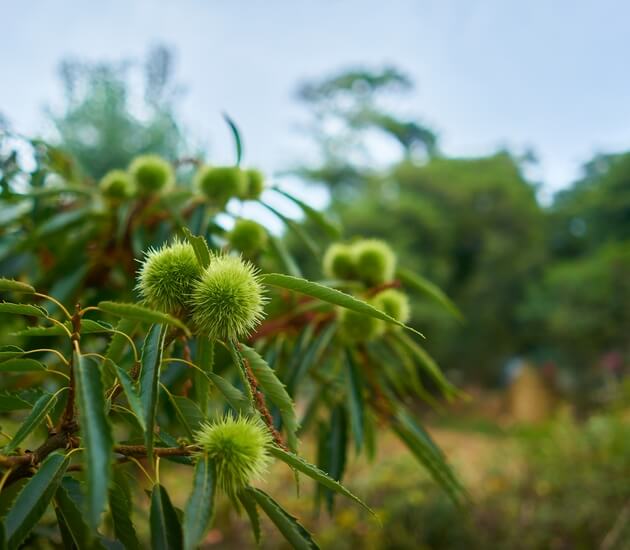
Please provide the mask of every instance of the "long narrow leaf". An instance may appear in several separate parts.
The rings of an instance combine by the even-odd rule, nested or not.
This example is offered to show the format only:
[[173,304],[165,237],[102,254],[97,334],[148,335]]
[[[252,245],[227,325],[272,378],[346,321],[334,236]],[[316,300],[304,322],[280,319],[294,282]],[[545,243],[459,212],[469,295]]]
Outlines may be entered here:
[[273,273],[262,275],[263,282],[269,285],[287,289],[313,297],[325,302],[349,309],[382,320],[396,324],[422,336],[418,331],[396,320],[382,311],[363,301],[335,289],[313,282],[304,279],[282,274]]
[[312,536],[299,522],[295,517],[291,515],[278,504],[275,500],[262,490],[254,488],[248,488],[247,491],[252,495],[256,502],[263,510],[276,526],[293,548],[297,550],[314,550],[319,548]]
[[53,453],[43,462],[37,472],[22,489],[11,506],[3,522],[7,547],[11,549],[18,548],[42,516],[56,491],[67,468],[69,460],[63,455],[59,453]]
[[197,461],[193,478],[193,488],[186,505],[183,528],[184,536],[184,546],[186,550],[192,550],[199,545],[207,529],[213,514],[216,483],[214,462],[205,454],[201,454]]
[[186,238],[194,250],[197,260],[201,266],[204,269],[210,265],[211,260],[211,256],[205,237],[193,235],[189,229],[184,227],[183,231]]
[[0,292],[15,292],[28,293],[30,294],[35,293],[35,289],[31,285],[18,281],[4,278],[0,278]]
[[123,318],[156,324],[167,324],[181,329],[188,336],[190,336],[190,331],[180,320],[168,314],[150,309],[146,307],[135,304],[104,301],[98,304],[99,309],[103,311]]
[[145,339],[142,352],[140,378],[139,376],[140,397],[144,414],[145,434],[145,442],[147,449],[147,456],[152,458],[154,437],[155,424],[157,413],[159,378],[165,336],[166,332],[160,324],[155,324],[150,329]]
[[253,349],[242,344],[241,349],[264,393],[269,399],[278,409],[287,433],[287,440],[289,448],[295,452],[297,449],[297,438],[296,434],[299,428],[297,417],[295,411],[294,404],[285,387],[262,357]]
[[275,446],[270,449],[270,453],[293,468],[301,472],[310,477],[325,487],[352,500],[363,507],[372,514],[374,513],[369,506],[356,496],[340,483],[331,477],[316,466],[308,462],[301,457]]
[[165,488],[158,484],[156,484],[153,489],[151,498],[150,519],[151,541],[153,550],[179,550],[183,548],[183,541],[181,525],[178,517]]
[[45,417],[56,403],[56,399],[54,395],[45,394],[34,404],[31,411],[9,443],[3,449],[4,454],[11,454],[27,436],[44,421]]
[[82,445],[85,449],[83,456],[86,464],[87,492],[86,514],[89,525],[95,532],[100,522],[100,517],[106,505],[109,480],[111,469],[111,458],[113,450],[113,442],[110,425],[107,418],[105,398],[101,372],[98,365],[89,361],[76,351],[73,356],[73,365],[79,416],[79,423],[82,440]]

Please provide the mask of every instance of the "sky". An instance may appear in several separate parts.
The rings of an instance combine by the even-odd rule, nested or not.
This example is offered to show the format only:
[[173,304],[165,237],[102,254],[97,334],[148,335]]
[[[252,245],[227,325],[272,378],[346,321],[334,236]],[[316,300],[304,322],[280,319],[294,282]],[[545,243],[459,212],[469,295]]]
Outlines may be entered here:
[[29,135],[48,132],[43,113],[44,105],[58,106],[62,92],[56,70],[61,59],[68,57],[96,61],[143,57],[151,45],[162,42],[176,50],[177,78],[186,88],[178,110],[192,136],[209,147],[214,159],[229,161],[233,153],[221,112],[225,110],[238,122],[245,138],[246,162],[272,172],[294,164],[305,154],[297,130],[306,113],[294,96],[297,83],[358,65],[372,67],[395,64],[410,75],[417,85],[413,93],[399,105],[401,111],[419,118],[437,131],[444,153],[459,156],[483,155],[505,146],[517,153],[533,148],[540,160],[529,176],[543,183],[543,196],[567,185],[579,176],[581,165],[595,153],[630,149],[630,73],[627,69],[629,3],[620,1],[540,0],[377,0],[204,0],[109,0],[101,2],[35,0],[3,3],[3,30],[0,40],[0,108],[16,130]]

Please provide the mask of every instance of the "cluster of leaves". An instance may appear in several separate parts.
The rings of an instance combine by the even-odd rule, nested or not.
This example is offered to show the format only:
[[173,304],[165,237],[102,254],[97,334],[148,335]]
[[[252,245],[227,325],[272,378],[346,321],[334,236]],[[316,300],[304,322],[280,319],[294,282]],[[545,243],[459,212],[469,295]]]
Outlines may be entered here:
[[[12,374],[3,378],[0,407],[13,429],[0,456],[3,540],[10,548],[45,535],[49,504],[54,510],[59,531],[67,547],[100,547],[116,539],[131,549],[142,545],[131,518],[142,497],[130,488],[129,475],[143,475],[149,482],[151,546],[158,548],[197,547],[211,524],[216,493],[223,492],[250,517],[256,539],[260,536],[258,509],[263,511],[292,545],[298,548],[316,547],[311,535],[267,493],[250,485],[272,458],[315,480],[330,511],[335,493],[360,501],[341,484],[349,447],[373,457],[379,428],[389,426],[454,500],[460,504],[466,497],[444,456],[412,414],[408,399],[411,392],[432,401],[424,383],[430,380],[449,397],[456,393],[418,341],[405,333],[407,316],[387,307],[386,293],[399,287],[420,291],[453,310],[445,295],[418,276],[394,268],[396,258],[384,243],[367,242],[351,244],[357,275],[334,280],[307,281],[281,241],[250,220],[239,220],[229,232],[218,223],[234,201],[255,200],[279,216],[303,242],[313,244],[313,238],[262,199],[263,181],[260,172],[241,169],[242,141],[234,123],[228,120],[236,141],[237,165],[212,168],[195,159],[193,176],[157,157],[138,157],[128,169],[106,174],[98,186],[60,173],[54,161],[62,153],[40,142],[35,170],[3,172],[2,270],[16,279],[1,279],[0,290],[12,300],[0,304],[0,313],[29,319],[0,352],[0,372]],[[185,510],[176,510],[160,477],[160,463],[168,461],[195,468]],[[296,203],[325,236],[338,238],[338,226],[287,192],[268,188]],[[347,315],[379,321],[381,328],[369,339],[347,338]],[[316,433],[319,446],[315,465],[298,455],[300,434]],[[304,417],[298,418],[294,402],[306,402]],[[145,261],[136,278],[137,260]],[[137,283],[141,302],[132,290]],[[73,311],[65,305],[80,302]]]

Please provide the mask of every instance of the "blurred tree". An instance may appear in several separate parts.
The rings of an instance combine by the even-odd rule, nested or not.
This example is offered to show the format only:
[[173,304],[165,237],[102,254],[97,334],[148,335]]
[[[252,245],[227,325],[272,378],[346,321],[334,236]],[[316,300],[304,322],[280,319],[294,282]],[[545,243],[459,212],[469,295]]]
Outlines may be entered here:
[[[414,319],[422,330],[427,326],[430,345],[436,356],[447,365],[474,372],[474,378],[497,379],[497,367],[509,356],[526,351],[530,345],[528,333],[517,315],[518,305],[525,293],[528,280],[539,268],[545,255],[544,214],[536,199],[534,186],[523,177],[520,160],[505,152],[481,158],[460,159],[439,157],[436,134],[416,122],[398,117],[380,105],[384,96],[394,91],[409,90],[412,84],[394,68],[381,71],[352,71],[315,84],[303,85],[300,94],[314,113],[317,129],[312,133],[321,147],[323,160],[320,166],[302,168],[298,172],[308,180],[324,182],[331,190],[331,210],[343,219],[347,237],[358,235],[384,238],[395,245],[410,267],[440,285],[461,308],[467,320],[466,327],[456,325],[431,307],[416,305]],[[366,167],[354,153],[359,150],[366,159],[374,156],[366,143],[366,134],[375,129],[394,137],[400,147],[398,159],[384,166]],[[402,128],[414,129],[407,135]]]
[[[174,110],[174,102],[180,90],[173,82],[173,55],[167,48],[160,46],[152,49],[143,64],[128,61],[113,63],[90,63],[68,60],[61,63],[60,74],[64,88],[65,105],[59,113],[48,112],[58,136],[53,142],[73,156],[88,176],[98,179],[111,169],[126,167],[131,159],[138,155],[149,152],[173,159],[183,151],[184,141]],[[143,81],[143,92],[137,98],[134,93],[137,79]]]

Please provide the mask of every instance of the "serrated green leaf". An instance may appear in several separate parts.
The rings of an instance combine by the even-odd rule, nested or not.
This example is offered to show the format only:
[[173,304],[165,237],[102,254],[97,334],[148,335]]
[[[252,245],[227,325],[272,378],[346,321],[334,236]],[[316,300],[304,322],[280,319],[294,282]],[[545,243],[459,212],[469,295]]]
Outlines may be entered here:
[[128,319],[155,324],[166,324],[180,328],[188,336],[190,336],[190,331],[180,320],[166,313],[156,311],[140,305],[128,303],[122,303],[107,301],[103,301],[98,304],[99,309],[107,313]]
[[260,545],[261,532],[260,523],[260,519],[257,507],[256,501],[251,493],[245,490],[239,493],[238,497],[250,520],[254,537],[256,543]]
[[238,128],[236,124],[227,114],[228,113],[223,113],[223,117],[230,129],[232,133],[234,139],[236,152],[236,166],[239,166],[242,158],[243,150],[242,140]]
[[7,547],[13,549],[19,547],[26,537],[42,516],[56,491],[67,468],[69,460],[63,455],[59,453],[52,453],[43,462],[34,476],[26,483],[17,496],[3,521]]
[[320,548],[312,537],[311,533],[303,527],[299,521],[280,506],[273,498],[263,491],[259,489],[251,487],[245,490],[250,493],[256,502],[263,510],[294,549],[299,550],[315,550]]
[[193,375],[194,381],[194,386],[193,386],[195,398],[202,412],[206,415],[208,408],[208,404],[210,385],[209,379],[204,373],[212,372],[214,363],[214,342],[203,336],[199,336],[196,341],[196,349],[195,360],[196,364],[203,372],[196,370]]
[[0,292],[15,292],[28,293],[30,294],[35,293],[35,288],[28,284],[18,281],[4,278],[0,278]]
[[73,478],[66,476],[63,479],[55,494],[55,502],[58,512],[61,516],[72,542],[77,549],[96,550],[105,550],[103,544],[94,535],[84,518],[80,496],[79,482]]
[[197,458],[193,479],[193,487],[185,509],[183,529],[184,537],[184,547],[188,550],[193,550],[198,547],[205,534],[213,515],[216,483],[215,467],[213,462],[206,454],[202,454]]
[[363,393],[363,385],[360,372],[352,355],[351,350],[346,350],[346,369],[348,378],[348,382],[347,402],[350,415],[350,422],[357,454],[360,451],[364,441],[365,407]]
[[297,449],[297,433],[299,426],[293,402],[284,385],[265,361],[255,350],[244,345],[240,345],[241,349],[243,355],[248,362],[258,382],[264,393],[269,399],[278,409],[287,433],[287,441],[289,448],[295,452]]
[[393,430],[414,455],[424,466],[435,480],[456,505],[461,505],[466,494],[461,484],[446,461],[444,455],[430,437],[428,433],[424,430],[404,411],[399,411],[392,426]]
[[439,304],[451,314],[459,320],[463,321],[464,317],[457,307],[439,287],[430,281],[406,269],[398,269],[396,273],[397,278],[406,286],[430,298]]
[[0,363],[0,372],[30,372],[45,371],[46,369],[45,365],[38,361],[28,358],[14,358],[1,362]]
[[25,351],[16,346],[8,345],[10,346],[0,346],[0,362],[13,358],[22,356]]
[[341,236],[341,229],[338,224],[334,223],[329,219],[323,213],[316,210],[297,198],[278,188],[274,188],[275,191],[281,194],[293,202],[300,207],[308,219],[323,229],[333,239],[339,239]]
[[111,515],[115,536],[124,546],[126,550],[140,550],[140,546],[135,529],[131,520],[132,514],[132,503],[130,490],[123,471],[119,469],[115,470],[111,486],[109,492],[109,502]]
[[143,431],[146,431],[146,413],[141,399],[137,392],[129,373],[116,364],[112,362],[114,366],[118,380],[122,387],[132,412],[134,413]]
[[164,343],[166,332],[160,324],[152,325],[145,339],[142,352],[140,378],[139,376],[140,397],[145,416],[144,420],[145,426],[145,442],[147,449],[147,456],[152,458],[153,454],[154,431],[157,413],[159,378]]
[[106,506],[108,487],[111,469],[111,460],[113,449],[113,442],[110,425],[107,418],[106,405],[102,376],[99,366],[75,351],[73,358],[73,366],[82,445],[85,449],[82,454],[86,467],[87,495],[86,510],[87,520],[92,530],[96,531],[100,522],[100,517]]
[[181,426],[185,429],[187,437],[194,438],[194,432],[198,430],[200,424],[207,419],[196,403],[187,397],[174,395],[162,384],[161,389],[166,395],[170,404],[173,408],[176,416]]
[[29,304],[21,304],[5,302],[0,302],[0,313],[5,313],[22,315],[42,318],[46,318],[48,315],[47,311],[42,307]]
[[212,381],[216,387],[224,397],[228,404],[238,413],[249,414],[251,410],[251,404],[243,392],[237,388],[224,378],[212,372],[208,372],[208,376]]
[[23,421],[15,435],[7,445],[3,448],[3,454],[10,454],[15,451],[22,441],[35,429],[41,424],[56,402],[55,396],[50,394],[46,394],[41,396],[33,406],[27,418]]
[[2,392],[0,395],[0,412],[10,412],[16,410],[31,408],[33,405],[29,402],[23,399],[18,393],[14,393]]
[[396,339],[405,346],[423,369],[434,381],[447,397],[452,397],[459,394],[459,390],[448,381],[437,364],[429,354],[418,344],[406,335],[402,334],[395,334],[391,336]]
[[288,275],[274,273],[261,275],[262,280],[265,284],[287,289],[307,295],[328,303],[332,304],[401,326],[421,336],[424,336],[414,329],[396,320],[380,310],[367,303],[341,291],[299,278]]
[[150,518],[151,544],[152,550],[178,550],[183,548],[183,540],[181,524],[165,488],[158,484],[153,487],[151,498]]
[[[26,329],[12,333],[16,336],[33,337],[65,336],[67,334],[61,326],[55,325],[48,327],[29,327]],[[111,332],[112,326],[107,323],[99,321],[95,321],[87,319],[83,319],[81,323],[81,334],[90,334]],[[69,321],[63,324],[70,331],[72,331],[72,327]]]
[[187,240],[193,248],[196,257],[201,267],[205,269],[210,265],[211,260],[211,256],[205,237],[193,235],[191,231],[185,227],[182,229]]
[[301,472],[310,477],[325,487],[352,500],[360,505],[370,513],[374,514],[370,507],[341,484],[316,466],[308,462],[297,455],[274,446],[270,448],[270,453],[287,464],[291,467]]

